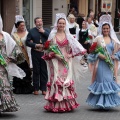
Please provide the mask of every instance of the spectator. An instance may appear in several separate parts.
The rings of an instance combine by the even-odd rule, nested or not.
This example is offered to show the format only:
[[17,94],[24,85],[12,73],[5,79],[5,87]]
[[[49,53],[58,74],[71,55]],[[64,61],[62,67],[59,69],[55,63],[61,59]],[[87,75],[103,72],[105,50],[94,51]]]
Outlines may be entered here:
[[26,42],[26,45],[32,48],[31,51],[32,58],[33,68],[33,81],[34,91],[34,95],[38,95],[39,94],[39,90],[41,90],[43,95],[47,94],[46,93],[46,86],[48,78],[47,71],[47,67],[45,62],[41,57],[44,55],[43,48],[44,41],[45,43],[48,38],[48,36],[50,31],[47,29],[43,28],[43,23],[42,18],[38,17],[34,19],[34,24],[35,22],[36,27],[33,28],[29,31]]

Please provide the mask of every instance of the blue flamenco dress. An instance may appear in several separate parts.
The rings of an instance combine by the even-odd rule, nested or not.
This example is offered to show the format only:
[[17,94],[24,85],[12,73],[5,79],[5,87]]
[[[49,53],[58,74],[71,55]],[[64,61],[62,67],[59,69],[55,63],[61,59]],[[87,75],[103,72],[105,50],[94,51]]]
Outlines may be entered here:
[[[93,83],[88,87],[88,89],[90,92],[90,93],[86,101],[88,104],[96,108],[108,109],[120,105],[120,95],[119,97],[118,93],[120,90],[120,85],[118,85],[114,79],[114,77],[113,73],[107,63],[103,60],[99,58],[98,59],[98,54],[89,54],[88,58],[88,62],[90,63],[94,62],[99,59],[99,61],[96,73],[95,79]],[[114,48],[114,43],[111,41],[110,43],[106,45],[108,51],[110,55],[112,55]],[[119,51],[114,54],[116,59],[119,60],[120,60],[120,51]]]

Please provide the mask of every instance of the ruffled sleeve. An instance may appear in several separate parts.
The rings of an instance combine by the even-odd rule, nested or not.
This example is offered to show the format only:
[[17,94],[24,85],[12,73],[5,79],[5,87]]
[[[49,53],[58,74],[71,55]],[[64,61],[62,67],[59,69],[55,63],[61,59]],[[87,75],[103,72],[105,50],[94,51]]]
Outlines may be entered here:
[[[87,58],[88,63],[92,63],[96,62],[97,59],[98,61],[98,55],[101,53],[96,53],[98,54],[89,54]],[[101,36],[97,36],[94,40],[93,43],[96,42],[97,42],[98,45],[101,38]]]
[[94,63],[98,58],[99,53],[97,54],[89,54],[87,58],[87,62],[90,63]]
[[117,59],[119,62],[120,60],[120,51],[116,52],[114,55],[116,60]]
[[114,56],[116,60],[120,61],[120,44],[114,42]]

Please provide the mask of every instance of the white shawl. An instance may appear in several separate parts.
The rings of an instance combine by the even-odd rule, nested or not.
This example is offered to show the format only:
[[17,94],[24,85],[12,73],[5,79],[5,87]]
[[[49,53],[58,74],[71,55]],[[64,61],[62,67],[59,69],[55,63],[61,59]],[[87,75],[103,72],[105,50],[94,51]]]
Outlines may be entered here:
[[[26,76],[25,72],[15,64],[11,62],[9,62],[6,68],[6,70],[7,70],[9,75],[14,76],[15,76],[22,79],[22,78]],[[3,37],[4,41],[5,39],[6,48],[6,52],[8,57],[11,57],[11,55],[13,51],[13,50],[15,47],[16,43],[15,42],[7,32],[2,31]]]

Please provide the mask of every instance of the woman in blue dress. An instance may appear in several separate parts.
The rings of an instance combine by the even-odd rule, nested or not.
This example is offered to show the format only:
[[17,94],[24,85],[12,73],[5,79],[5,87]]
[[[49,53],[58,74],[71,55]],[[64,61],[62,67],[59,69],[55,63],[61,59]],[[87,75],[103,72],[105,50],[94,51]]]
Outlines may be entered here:
[[[113,64],[113,71],[111,68],[105,60],[106,58],[106,56],[100,53],[96,54],[89,54],[88,59],[89,65],[92,71],[92,82],[90,86],[89,85],[88,90],[90,90],[90,93],[88,97],[86,102],[90,105],[96,108],[107,109],[120,105],[120,97],[118,94],[119,90],[120,92],[120,87],[117,83],[117,76],[118,66],[120,58],[120,43],[116,36],[111,23],[110,19],[107,19],[108,21],[106,22],[101,22],[101,29],[99,32],[101,31],[101,35],[97,36],[94,41],[95,44],[95,42],[100,45],[103,41],[111,60],[111,61]],[[105,17],[110,18],[111,18],[110,15],[104,15],[103,17],[102,15],[101,21],[103,21],[104,17],[106,19]]]

